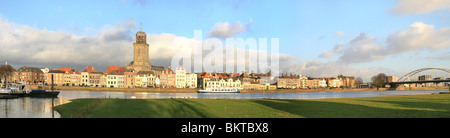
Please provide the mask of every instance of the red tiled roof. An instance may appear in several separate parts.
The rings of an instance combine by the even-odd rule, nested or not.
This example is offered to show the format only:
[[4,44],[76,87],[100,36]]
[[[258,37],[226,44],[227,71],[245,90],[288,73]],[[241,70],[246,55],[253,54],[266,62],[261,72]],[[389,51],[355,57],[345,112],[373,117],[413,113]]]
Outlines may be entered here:
[[62,67],[57,70],[59,70],[70,73],[72,73],[71,68],[62,68]]
[[72,74],[74,73],[80,75],[78,74],[82,74],[80,72],[74,69],[70,68],[64,68],[60,67],[62,68],[57,69],[65,72],[69,72],[67,73]]
[[93,66],[87,66],[86,70],[89,74],[91,71],[95,71],[95,70]]
[[199,76],[203,78],[212,78],[212,76],[208,75],[210,74],[206,72],[204,73],[200,73]]
[[172,69],[168,68],[165,68],[167,69],[164,69],[162,73],[167,74],[175,74]]
[[126,69],[123,67],[116,66],[110,65],[109,65],[107,69],[106,68],[105,72],[109,73],[115,70],[117,70],[117,72],[122,72]]
[[186,70],[181,66],[180,66],[175,70]]

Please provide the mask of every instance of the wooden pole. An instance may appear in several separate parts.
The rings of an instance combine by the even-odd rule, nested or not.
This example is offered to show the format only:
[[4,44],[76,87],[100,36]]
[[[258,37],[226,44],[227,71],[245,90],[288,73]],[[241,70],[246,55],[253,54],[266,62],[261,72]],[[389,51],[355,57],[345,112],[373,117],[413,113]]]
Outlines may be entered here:
[[52,83],[51,87],[52,93],[54,90],[54,85],[53,78],[54,80],[53,75],[52,73],[51,78],[51,85]]
[[[54,106],[54,98],[52,95],[52,118],[54,118],[54,108],[53,110]],[[51,79],[52,85],[51,89],[52,87],[52,92],[54,92],[54,85],[53,87],[54,83],[54,80],[53,82],[54,78],[52,73]]]
[[52,95],[52,118],[54,118],[54,97]]
[[5,89],[7,84],[6,79],[6,72],[4,75],[4,87]]

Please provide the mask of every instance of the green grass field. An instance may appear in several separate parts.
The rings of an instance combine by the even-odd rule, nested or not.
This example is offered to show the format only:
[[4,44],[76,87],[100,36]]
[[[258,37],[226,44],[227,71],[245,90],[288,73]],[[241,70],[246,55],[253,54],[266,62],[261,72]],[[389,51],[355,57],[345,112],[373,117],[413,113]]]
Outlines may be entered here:
[[378,97],[356,98],[319,99],[309,100],[267,99],[76,99],[69,103],[58,106],[54,108],[60,113],[63,118],[162,118],[450,118],[450,94],[441,94],[439,95],[418,95],[400,96]]

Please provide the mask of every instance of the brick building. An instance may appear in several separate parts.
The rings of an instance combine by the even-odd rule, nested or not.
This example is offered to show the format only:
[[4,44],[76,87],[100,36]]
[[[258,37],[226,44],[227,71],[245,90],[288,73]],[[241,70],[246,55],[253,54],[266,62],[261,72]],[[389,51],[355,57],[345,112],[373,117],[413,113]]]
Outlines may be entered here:
[[20,68],[16,71],[14,71],[13,76],[14,82],[18,83],[19,82],[24,81],[28,83],[29,84],[41,84],[45,83],[44,77],[44,73],[40,68],[32,67],[27,67],[25,66]]

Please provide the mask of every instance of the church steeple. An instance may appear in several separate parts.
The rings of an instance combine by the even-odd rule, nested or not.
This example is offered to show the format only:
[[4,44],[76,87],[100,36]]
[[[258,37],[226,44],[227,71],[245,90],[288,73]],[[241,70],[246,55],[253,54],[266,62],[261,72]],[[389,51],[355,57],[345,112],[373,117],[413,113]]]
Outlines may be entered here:
[[140,32],[139,30],[136,34],[136,43],[146,43],[146,35],[144,31],[143,33],[142,24],[141,22],[140,25]]
[[140,32],[139,30],[136,34],[136,41],[137,42],[133,43],[133,60],[130,64],[126,66],[126,69],[132,69],[136,72],[138,73],[140,71],[151,71],[151,65],[149,59],[149,44],[146,43],[146,35],[142,28],[142,24],[141,22]]

